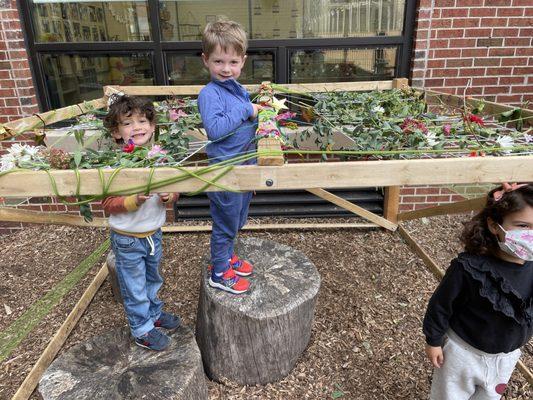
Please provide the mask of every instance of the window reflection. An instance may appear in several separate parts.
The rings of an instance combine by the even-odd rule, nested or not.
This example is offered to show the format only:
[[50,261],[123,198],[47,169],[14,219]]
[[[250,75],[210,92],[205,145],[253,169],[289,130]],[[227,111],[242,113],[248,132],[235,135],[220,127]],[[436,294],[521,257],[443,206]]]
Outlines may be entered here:
[[361,49],[318,49],[294,51],[290,57],[290,79],[292,83],[319,82],[332,82],[391,79],[394,75],[397,48]]
[[280,0],[223,1],[219,2],[202,0],[193,1],[177,0],[160,0],[160,16],[163,41],[184,41],[201,40],[202,30],[208,22],[223,18],[229,18],[242,24],[251,39],[279,39],[302,38],[354,37],[384,35],[401,35],[403,24],[405,0]]
[[151,40],[146,1],[129,2],[123,1],[96,2],[60,0],[56,1],[44,0],[33,0],[31,9],[36,38],[36,42],[89,42],[112,41],[146,41]]
[[[167,56],[167,65],[170,85],[204,84],[210,80],[208,72],[204,66],[200,56],[202,52],[198,52],[187,54],[173,54]],[[245,84],[259,83],[263,81],[274,81],[274,56],[272,52],[253,52],[248,51],[247,59],[238,82]]]
[[45,82],[50,99],[52,108],[58,108],[102,97],[104,85],[154,85],[150,54],[141,53],[128,56],[109,56],[105,55],[84,57],[77,55],[56,55],[46,54],[42,55],[42,62],[45,75]]

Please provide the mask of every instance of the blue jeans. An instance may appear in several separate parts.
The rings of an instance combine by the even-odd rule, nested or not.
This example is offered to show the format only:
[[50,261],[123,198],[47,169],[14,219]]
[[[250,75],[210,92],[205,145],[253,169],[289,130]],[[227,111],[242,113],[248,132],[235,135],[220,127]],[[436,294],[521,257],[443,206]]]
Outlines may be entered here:
[[233,254],[234,250],[234,241],[239,230],[245,225],[248,215],[249,207],[252,196],[252,192],[239,193],[229,192],[208,192],[207,194],[210,200],[210,210],[213,223],[210,246],[211,248],[211,262],[213,266],[213,273],[220,274],[226,271],[229,266],[229,260]]
[[139,238],[124,235],[111,231],[111,241],[112,249],[115,255],[117,276],[123,301],[125,311],[133,337],[140,337],[154,328],[154,322],[159,318],[164,303],[158,299],[157,294],[164,280],[159,271],[159,266],[162,254],[162,233],[160,228],[150,238]]

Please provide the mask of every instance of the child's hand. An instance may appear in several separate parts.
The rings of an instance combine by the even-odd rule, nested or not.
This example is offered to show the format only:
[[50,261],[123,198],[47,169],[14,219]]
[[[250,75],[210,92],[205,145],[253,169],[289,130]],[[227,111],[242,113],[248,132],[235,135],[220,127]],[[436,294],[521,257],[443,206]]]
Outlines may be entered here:
[[251,103],[253,108],[253,115],[249,118],[252,120],[256,118],[257,118],[258,114],[259,111],[262,110],[263,107],[260,105],[253,103]]
[[173,193],[175,194],[167,193],[158,193],[158,195],[161,201],[165,203],[173,199],[173,201],[177,201],[179,197],[179,193]]
[[137,206],[140,206],[147,200],[152,196],[148,195],[137,194],[136,198],[136,202]]
[[426,344],[425,350],[426,354],[433,365],[433,366],[437,368],[441,368],[444,362],[444,358],[442,348],[441,346],[436,347]]

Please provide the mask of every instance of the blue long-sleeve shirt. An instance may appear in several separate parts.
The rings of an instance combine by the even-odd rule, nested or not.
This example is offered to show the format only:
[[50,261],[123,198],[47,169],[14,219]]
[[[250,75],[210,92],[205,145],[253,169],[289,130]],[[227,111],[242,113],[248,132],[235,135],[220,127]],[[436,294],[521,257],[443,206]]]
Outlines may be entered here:
[[[252,152],[256,150],[255,139],[256,123],[249,120],[254,111],[248,94],[244,87],[233,79],[223,81],[213,80],[202,89],[198,98],[198,107],[208,138],[211,142],[206,149],[211,164],[233,158],[247,152]],[[246,162],[246,164],[256,164],[256,159]]]

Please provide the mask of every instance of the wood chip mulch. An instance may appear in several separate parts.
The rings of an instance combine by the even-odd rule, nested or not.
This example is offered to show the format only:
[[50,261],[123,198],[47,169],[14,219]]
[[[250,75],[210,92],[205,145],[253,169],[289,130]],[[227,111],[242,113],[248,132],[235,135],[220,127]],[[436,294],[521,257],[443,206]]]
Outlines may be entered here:
[[[243,237],[257,236],[289,245],[305,253],[318,268],[322,281],[310,343],[292,372],[280,382],[261,386],[242,386],[229,382],[208,382],[210,399],[427,399],[432,369],[424,354],[424,344],[421,325],[427,302],[438,282],[417,256],[413,254],[397,233],[374,229],[344,229],[339,230],[273,231],[244,233]],[[0,332],[4,329],[96,249],[107,238],[107,231],[86,228],[32,225],[20,232],[0,237],[0,261],[2,276],[0,283]],[[202,263],[209,249],[209,234],[165,234],[162,270],[166,280],[160,295],[169,311],[180,314],[186,325],[194,329]],[[103,257],[76,286],[28,336],[0,366],[0,399],[7,399],[12,396],[103,263]],[[445,268],[461,248],[457,238],[467,215],[439,217],[408,222],[404,225],[441,267]],[[106,281],[70,336],[62,351],[90,337],[110,330],[120,322],[126,324],[121,305],[113,302],[110,284]],[[527,400],[533,398],[533,390],[519,372],[515,371],[504,399]],[[523,350],[522,361],[533,370],[533,345],[531,341]],[[326,219],[296,220],[296,222],[340,222]],[[31,399],[41,399],[36,391]]]

